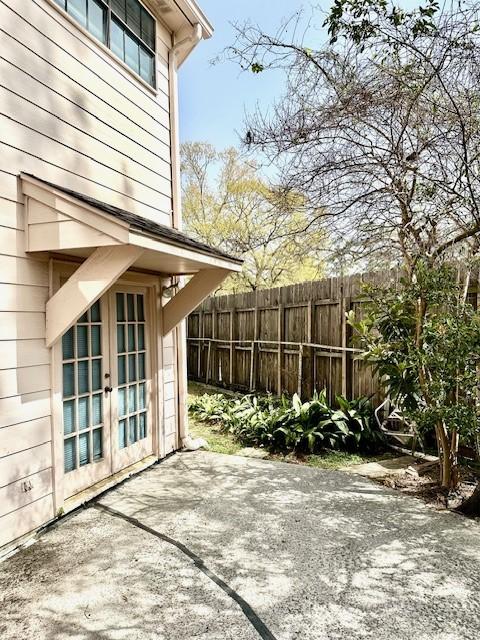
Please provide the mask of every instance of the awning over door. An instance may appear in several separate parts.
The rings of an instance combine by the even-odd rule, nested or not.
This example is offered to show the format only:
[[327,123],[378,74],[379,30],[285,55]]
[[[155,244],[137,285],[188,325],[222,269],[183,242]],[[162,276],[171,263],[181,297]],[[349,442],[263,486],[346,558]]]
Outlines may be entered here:
[[47,301],[46,338],[47,346],[54,344],[63,334],[126,270],[133,267],[166,276],[190,275],[194,277],[163,307],[163,332],[168,333],[220,284],[229,273],[241,270],[242,261],[214,248],[199,242],[178,231],[101,202],[90,197],[50,183],[27,174],[21,174],[22,191],[25,197],[26,225],[26,251],[31,252],[52,252],[84,259],[81,265],[64,285]]

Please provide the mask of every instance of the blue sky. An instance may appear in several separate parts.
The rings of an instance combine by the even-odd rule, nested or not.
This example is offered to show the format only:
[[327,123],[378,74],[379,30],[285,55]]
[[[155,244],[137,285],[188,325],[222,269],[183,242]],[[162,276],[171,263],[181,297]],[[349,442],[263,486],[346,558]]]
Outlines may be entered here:
[[[250,73],[241,73],[239,67],[232,63],[224,62],[212,66],[211,61],[227,46],[233,43],[235,36],[231,23],[249,20],[258,24],[267,31],[275,31],[282,21],[303,7],[307,16],[311,15],[310,1],[306,0],[238,0],[234,2],[226,0],[198,0],[216,30],[211,40],[201,42],[180,70],[179,88],[180,96],[180,141],[208,141],[220,149],[239,143],[237,131],[241,132],[245,110],[252,110],[257,103],[266,108],[282,92],[282,74],[268,72],[257,75]],[[322,6],[328,8],[330,0],[322,0]],[[318,30],[319,42],[326,37]]]

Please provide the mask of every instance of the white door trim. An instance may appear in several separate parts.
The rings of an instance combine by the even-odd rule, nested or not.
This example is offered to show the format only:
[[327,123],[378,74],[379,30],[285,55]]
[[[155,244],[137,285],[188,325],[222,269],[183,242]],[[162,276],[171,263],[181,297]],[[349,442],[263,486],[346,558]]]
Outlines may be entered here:
[[[155,458],[165,457],[165,436],[163,402],[163,344],[161,291],[164,283],[160,277],[132,271],[124,273],[115,284],[145,287],[146,292],[148,316],[150,322],[149,333],[150,345],[151,396],[152,450]],[[62,364],[62,341],[58,340],[50,349],[51,375],[51,401],[53,490],[55,516],[62,515],[66,499],[64,487],[63,414]],[[80,265],[67,260],[50,259],[50,296],[60,289],[61,278],[68,279]]]

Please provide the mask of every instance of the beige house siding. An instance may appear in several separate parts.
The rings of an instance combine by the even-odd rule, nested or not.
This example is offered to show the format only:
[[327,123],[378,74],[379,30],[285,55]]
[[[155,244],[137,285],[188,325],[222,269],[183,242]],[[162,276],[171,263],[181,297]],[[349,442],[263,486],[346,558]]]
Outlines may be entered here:
[[[171,45],[171,34],[157,22],[157,92],[151,90],[48,0],[0,0],[0,262],[0,547],[40,526],[54,516],[52,451],[50,350],[45,347],[45,305],[49,290],[48,259],[35,259],[25,253],[24,215],[18,177],[21,172],[29,173],[170,226],[172,222],[172,173],[171,169],[168,52]],[[163,344],[164,433],[166,453],[176,448],[178,441],[175,343],[172,333]]]
[[118,62],[45,0],[1,0],[0,5],[0,25],[8,25],[0,40],[0,123],[1,137],[0,170],[12,174],[12,168],[21,164],[24,172],[31,173],[165,224],[170,224],[171,215],[170,125],[169,121],[167,32],[158,27],[157,45],[159,62],[157,66],[158,89],[157,95],[138,81]]

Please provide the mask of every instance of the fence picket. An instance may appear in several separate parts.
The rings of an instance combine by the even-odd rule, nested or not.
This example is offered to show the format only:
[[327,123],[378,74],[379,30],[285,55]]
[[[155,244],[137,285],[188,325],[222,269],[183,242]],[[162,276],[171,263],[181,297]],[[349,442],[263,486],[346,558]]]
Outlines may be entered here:
[[207,298],[190,316],[188,323],[188,339],[189,377],[198,380],[207,379],[210,383],[244,391],[253,390],[290,393],[299,392],[302,397],[309,397],[316,390],[326,388],[330,399],[341,393],[349,397],[363,395],[372,396],[376,402],[384,395],[378,380],[373,374],[370,367],[356,358],[350,329],[345,314],[352,309],[361,316],[363,306],[366,301],[362,286],[367,281],[384,284],[390,279],[395,280],[397,275],[393,271],[389,273],[327,279],[274,289]]

